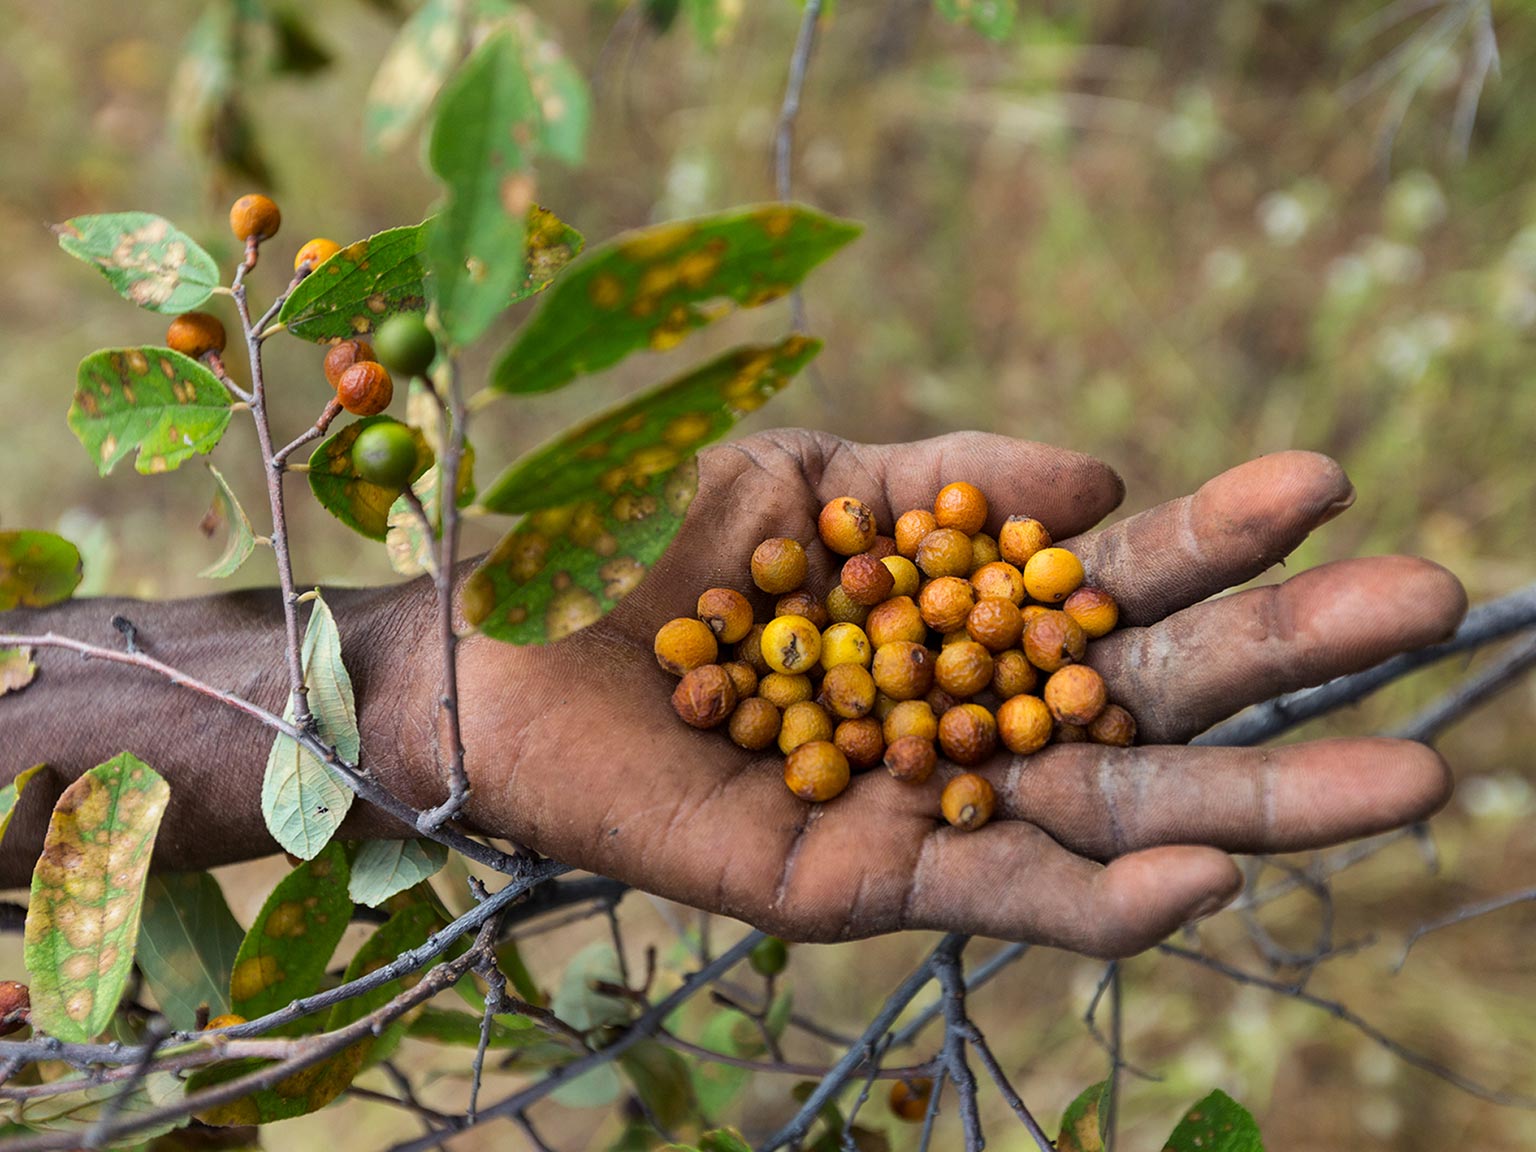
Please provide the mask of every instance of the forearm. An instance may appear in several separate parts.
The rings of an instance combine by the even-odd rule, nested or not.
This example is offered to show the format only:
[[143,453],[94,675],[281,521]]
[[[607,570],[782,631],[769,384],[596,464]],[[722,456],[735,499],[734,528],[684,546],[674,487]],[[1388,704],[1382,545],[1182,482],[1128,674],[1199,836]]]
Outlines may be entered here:
[[[156,863],[167,868],[204,868],[274,852],[260,809],[262,775],[275,732],[258,720],[142,669],[83,658],[69,650],[37,649],[38,676],[26,689],[0,697],[0,784],[36,763],[50,768],[33,779],[0,846],[0,888],[25,884],[35,861],[52,804],[64,787],[87,769],[123,751],[131,751],[159,771],[171,785],[171,802],[157,842]],[[226,692],[281,715],[288,693],[281,606],[276,590],[260,590],[199,599],[158,603],[116,599],[81,600],[42,611],[14,611],[0,616],[0,633],[35,635],[49,632],[121,651],[125,640],[110,623],[116,614],[132,622],[143,653]],[[438,794],[430,766],[406,750],[419,747],[432,726],[432,686],[411,673],[431,642],[431,589],[421,582],[402,587],[325,593],[341,630],[344,660],[354,683],[362,738],[362,768],[386,786],[416,803]],[[360,802],[344,823],[341,835],[389,834],[401,827]]]

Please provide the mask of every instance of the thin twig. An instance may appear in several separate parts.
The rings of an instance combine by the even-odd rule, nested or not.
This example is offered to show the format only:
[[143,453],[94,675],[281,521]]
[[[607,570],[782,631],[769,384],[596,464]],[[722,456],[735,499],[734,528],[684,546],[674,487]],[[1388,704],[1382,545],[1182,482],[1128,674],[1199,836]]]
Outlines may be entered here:
[[[965,975],[965,987],[968,994],[975,991],[1022,958],[1033,946],[1025,943],[1015,943],[1004,947]],[[926,1026],[941,1015],[943,1010],[942,1000],[938,999],[893,1033],[889,1047],[893,1049],[903,1047],[911,1043]]]
[[1416,927],[1405,943],[1395,967],[1399,971],[1407,961],[1409,953],[1420,938],[1434,932],[1517,904],[1536,901],[1536,888],[1529,888],[1524,890],[1506,894],[1470,904],[1444,916],[1427,922]]
[[[985,1145],[978,1109],[976,1080],[966,1057],[966,1026],[968,1022],[965,1012],[963,979],[960,974],[960,958],[970,937],[952,934],[946,937],[935,952],[933,968],[942,990],[946,1026],[943,1041],[944,1060],[948,1077],[956,1088],[959,1101],[959,1111],[967,1152],[979,1152]],[[1047,1143],[1045,1152],[1051,1152]]]
[[343,410],[340,400],[333,397],[327,404],[314,424],[274,454],[273,465],[280,471],[284,470],[289,456],[305,444],[324,435],[331,424]]
[[1497,660],[1477,674],[1462,681],[1391,734],[1396,737],[1431,743],[1448,726],[1518,682],[1527,672],[1536,667],[1536,635],[1514,645]]

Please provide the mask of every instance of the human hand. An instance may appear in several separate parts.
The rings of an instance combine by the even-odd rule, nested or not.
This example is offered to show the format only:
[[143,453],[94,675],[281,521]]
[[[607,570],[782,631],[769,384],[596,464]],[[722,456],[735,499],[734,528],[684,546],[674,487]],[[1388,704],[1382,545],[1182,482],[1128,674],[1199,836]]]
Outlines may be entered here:
[[[1246,706],[1445,638],[1466,610],[1461,584],[1438,565],[1402,556],[1343,561],[1210,602],[1206,598],[1260,574],[1353,501],[1353,489],[1336,463],[1308,452],[1275,453],[1227,472],[1191,495],[1094,532],[1089,529],[1121,502],[1124,486],[1108,467],[1078,453],[971,432],[906,445],[864,446],[805,431],[764,433],[703,452],[699,494],[674,545],[646,580],[605,620],[549,648],[513,648],[475,637],[461,647],[461,712],[473,786],[469,822],[573,864],[797,940],[837,941],[914,927],[1041,942],[1102,956],[1131,955],[1230,900],[1241,884],[1228,852],[1278,852],[1320,847],[1424,818],[1448,798],[1451,776],[1434,750],[1406,741],[1346,738],[1265,749],[1186,747],[1183,742]],[[778,752],[751,753],[678,722],[667,701],[675,681],[656,666],[651,641],[661,622],[693,613],[699,591],[720,584],[768,601],[751,586],[747,562],[757,542],[772,535],[815,541],[817,512],[829,498],[852,494],[870,505],[886,533],[902,509],[928,506],[940,486],[955,479],[975,482],[991,499],[990,532],[1013,512],[1037,516],[1121,605],[1121,630],[1090,646],[1090,661],[1140,724],[1139,746],[1053,745],[1027,758],[1001,754],[981,769],[998,789],[998,813],[986,828],[965,834],[945,825],[938,804],[948,764],[923,786],[898,783],[880,769],[856,776],[841,798],[808,806],[785,789]],[[825,548],[812,547],[808,587],[825,592],[837,576]]]

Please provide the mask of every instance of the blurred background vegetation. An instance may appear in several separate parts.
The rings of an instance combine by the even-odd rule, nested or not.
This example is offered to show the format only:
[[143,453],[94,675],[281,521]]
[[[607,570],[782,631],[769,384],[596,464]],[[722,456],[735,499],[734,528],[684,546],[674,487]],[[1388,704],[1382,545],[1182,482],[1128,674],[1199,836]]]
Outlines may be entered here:
[[[1127,513],[1170,497],[1257,453],[1302,446],[1338,456],[1361,492],[1356,508],[1305,545],[1290,567],[1387,550],[1426,554],[1456,571],[1479,600],[1536,579],[1536,383],[1536,5],[1524,0],[1022,1],[1017,25],[1001,44],[938,18],[925,0],[840,0],[825,20],[798,124],[795,196],[867,224],[866,236],[809,282],[811,328],[828,341],[817,386],[805,380],[747,425],[800,424],[874,441],[973,427],[1063,444],[1103,456],[1127,478]],[[10,0],[0,40],[0,431],[0,524],[62,530],[87,552],[86,591],[174,597],[210,591],[191,575],[221,547],[198,534],[212,486],[199,467],[148,480],[124,469],[101,483],[64,424],[76,361],[95,347],[159,341],[161,321],[122,305],[86,268],[60,255],[46,225],[80,213],[140,208],[169,216],[230,263],[225,205],[255,182],[187,146],[167,117],[196,0]],[[1434,823],[1438,875],[1411,842],[1395,846],[1335,884],[1337,935],[1367,946],[1321,968],[1311,985],[1437,1059],[1494,1087],[1536,1091],[1536,906],[1522,905],[1425,940],[1401,974],[1391,974],[1406,930],[1441,911],[1529,884],[1536,871],[1531,751],[1536,685],[1525,683],[1441,742],[1460,778],[1457,799]],[[1151,955],[1127,965],[1127,1055],[1162,1080],[1128,1080],[1123,1148],[1152,1147],[1187,1103],[1217,1084],[1254,1108],[1272,1149],[1536,1148],[1536,1115],[1486,1104],[1407,1066],[1314,1009]],[[791,0],[722,3],[739,17],[705,45],[681,22],[663,36],[619,2],[534,2],[596,91],[587,162],[542,172],[539,199],[596,240],[630,226],[772,197],[771,138],[800,12]],[[360,142],[364,93],[400,22],[388,3],[336,0],[305,7],[331,64],[307,74],[249,76],[244,90],[258,155],[284,211],[283,235],[254,279],[263,294],[286,282],[285,256],[312,234],[348,241],[425,215],[432,195],[413,150],[371,157]],[[978,1016],[1035,1110],[1051,1117],[1104,1067],[1080,1020],[1102,966],[1041,951],[975,997]],[[795,951],[790,973],[800,1011],[849,1028],[929,942],[911,937]],[[502,404],[478,439],[486,474],[573,418],[670,371],[667,356],[650,356],[558,395]],[[338,529],[294,486],[300,581],[393,580],[379,550]],[[373,1146],[400,1130],[400,1116],[349,1102],[265,1133],[268,1147]],[[268,379],[296,432],[328,396],[314,348],[276,340]],[[1461,668],[1425,674],[1313,732],[1380,729],[1445,687]],[[546,1134],[561,1147],[606,1147],[618,1125],[606,1112],[554,1111]],[[678,957],[667,925],[693,916],[633,895],[625,905],[635,947],[651,937]],[[529,964],[547,987],[595,925],[530,939]],[[219,462],[242,495],[260,490],[248,428],[236,424]],[[1308,940],[1318,907],[1302,893],[1270,907],[1266,921],[1283,940]],[[1263,965],[1230,913],[1201,928],[1202,943],[1255,970]],[[695,338],[716,346],[785,329],[785,304]],[[248,919],[281,861],[226,875],[235,911]],[[759,1077],[743,1100],[748,1123],[783,1113],[790,1084]],[[993,1148],[1026,1147],[1000,1101],[984,1092]],[[1477,82],[1493,30],[1503,69]],[[911,1146],[877,1102],[864,1115]],[[798,1039],[788,1055],[816,1062],[828,1053]],[[0,970],[19,969],[19,947],[3,942]]]

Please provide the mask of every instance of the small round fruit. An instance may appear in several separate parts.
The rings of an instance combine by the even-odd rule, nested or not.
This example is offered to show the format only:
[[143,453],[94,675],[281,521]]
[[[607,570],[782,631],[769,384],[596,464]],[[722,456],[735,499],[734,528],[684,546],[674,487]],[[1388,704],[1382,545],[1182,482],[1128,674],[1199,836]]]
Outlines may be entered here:
[[873,558],[882,561],[897,554],[896,543],[893,536],[877,535],[871,545],[865,552]]
[[921,698],[928,690],[933,680],[933,654],[920,644],[897,640],[876,649],[872,667],[873,676],[878,688],[896,701]]
[[227,340],[225,328],[218,318],[208,313],[195,311],[181,314],[170,322],[166,335],[166,347],[194,359],[199,359],[209,353],[221,353],[225,349]]
[[324,375],[333,388],[338,388],[343,374],[356,363],[375,361],[374,351],[369,342],[353,339],[342,341],[329,348],[324,358]]
[[795,590],[804,582],[808,569],[807,557],[801,545],[792,538],[769,538],[759,544],[751,557],[750,566],[754,582],[762,591],[775,595],[781,595]]
[[379,414],[388,408],[393,398],[393,383],[388,371],[381,365],[375,362],[362,361],[354,364],[343,373],[337,385],[337,396],[343,408],[354,415],[366,416]]
[[247,1018],[237,1013],[226,1013],[212,1017],[203,1027],[202,1031],[208,1031],[236,1026],[247,1022]]
[[895,526],[895,540],[898,554],[910,560],[915,559],[922,539],[939,526],[932,512],[920,509],[914,509],[903,514],[898,520]]
[[901,737],[887,745],[884,756],[884,764],[891,776],[902,783],[923,784],[933,773],[937,760],[933,739],[915,735]]
[[351,456],[353,469],[363,480],[387,489],[401,491],[409,484],[418,462],[418,445],[410,427],[391,420],[368,425],[359,432],[353,444]]
[[967,766],[978,764],[987,759],[996,748],[998,737],[997,723],[991,712],[979,704],[961,704],[947,711],[939,720],[938,739],[946,757],[954,763]]
[[890,571],[893,578],[893,586],[890,595],[896,597],[916,597],[921,584],[921,574],[913,562],[903,556],[891,555],[881,559],[881,563]]
[[821,655],[821,634],[811,621],[799,616],[779,616],[766,625],[760,642],[764,658],[774,671],[790,674],[807,672],[817,664]]
[[30,992],[27,985],[14,981],[0,981],[0,1036],[5,1036],[18,1031],[30,1023]]
[[742,660],[723,662],[721,665],[731,678],[736,689],[739,700],[744,700],[756,694],[759,677],[750,665]]
[[1080,626],[1063,612],[1051,610],[1037,615],[1026,624],[1023,636],[1023,649],[1027,657],[1037,668],[1049,673],[1082,659],[1086,650],[1087,639]]
[[935,659],[934,679],[938,687],[956,697],[969,698],[979,693],[989,686],[993,677],[994,661],[986,647],[970,639],[964,639],[956,643],[946,645]]
[[761,637],[766,625],[754,624],[743,638],[735,646],[735,655],[737,659],[749,665],[759,678],[769,675],[772,670],[763,657],[761,646]]
[[1041,550],[1030,557],[1023,570],[1027,594],[1032,598],[1045,604],[1060,604],[1082,585],[1085,575],[1081,562],[1074,554],[1064,548],[1050,547]]
[[894,587],[894,576],[884,564],[865,553],[861,553],[848,558],[842,569],[840,585],[847,596],[856,603],[872,607],[880,603],[890,596]]
[[1134,717],[1124,708],[1116,704],[1108,704],[1087,729],[1090,742],[1119,747],[1128,747],[1135,743],[1137,727]]
[[942,528],[954,528],[969,536],[981,531],[988,515],[988,503],[983,493],[975,486],[966,482],[961,481],[951,483],[942,488],[935,499],[933,511],[938,525]]
[[850,767],[846,756],[829,740],[822,739],[809,742],[799,746],[787,756],[784,771],[784,782],[797,797],[812,802],[826,802],[841,794],[848,786],[850,779]]
[[992,689],[1000,699],[1005,701],[1011,698],[1034,690],[1038,682],[1038,672],[1020,649],[1011,649],[997,654],[994,658]]
[[876,649],[890,643],[900,640],[921,644],[927,639],[927,626],[917,606],[909,596],[898,595],[878,605],[870,610],[864,629],[871,643]]
[[846,557],[865,552],[873,545],[878,534],[874,514],[864,503],[851,496],[843,496],[828,502],[818,516],[818,529],[822,542],[835,553]]
[[863,629],[853,623],[838,623],[830,626],[822,633],[821,658],[821,667],[829,672],[836,667],[845,664],[854,664],[866,669],[871,664],[873,653],[872,643]]
[[983,532],[979,532],[971,535],[972,549],[972,558],[971,575],[988,564],[1001,561],[1001,553],[995,538]]
[[1084,743],[1090,740],[1087,730],[1084,726],[1058,723],[1054,726],[1053,737],[1055,742],[1065,744]]
[[825,630],[832,622],[824,602],[807,590],[803,588],[780,597],[775,606],[774,616],[798,615],[809,619],[818,629]]
[[753,626],[753,611],[750,602],[740,593],[732,589],[716,587],[707,590],[699,596],[696,605],[696,616],[714,632],[720,642],[735,643],[742,640]]
[[1034,554],[1052,545],[1052,539],[1049,532],[1040,521],[1026,516],[1009,516],[998,536],[999,547],[1004,560],[1022,569]]
[[340,250],[340,245],[327,238],[315,238],[305,243],[294,256],[294,271],[312,271]]
[[907,1122],[920,1123],[925,1120],[933,1092],[933,1081],[928,1078],[916,1078],[911,1080],[900,1080],[893,1084],[889,1096],[889,1105],[892,1112],[897,1118]]
[[804,744],[815,742],[830,742],[834,734],[834,726],[826,710],[811,700],[790,704],[783,712],[778,740],[780,751],[787,755]]
[[859,663],[840,663],[827,671],[821,690],[831,710],[836,716],[846,719],[853,719],[865,716],[872,710],[877,690],[870,672]]
[[964,831],[973,831],[980,828],[990,820],[995,806],[995,794],[991,785],[984,777],[971,773],[964,773],[951,779],[946,785],[941,795],[941,808],[946,821],[951,825]]
[[787,965],[787,943],[778,937],[768,936],[753,947],[748,956],[749,963],[753,970],[765,977],[775,976],[784,971]]
[[687,672],[673,691],[672,704],[679,717],[690,726],[701,729],[711,729],[726,721],[737,706],[737,693],[730,677],[720,665],[706,664]]
[[406,377],[423,376],[428,372],[437,356],[437,344],[435,338],[421,315],[416,313],[400,313],[384,319],[375,332],[373,338],[378,360],[393,372]]
[[751,697],[740,700],[729,721],[728,733],[733,742],[746,750],[761,751],[774,743],[779,735],[781,720],[780,710],[766,700],[758,697]]
[[253,239],[259,241],[269,239],[277,234],[281,221],[281,214],[275,202],[262,194],[247,194],[236,200],[230,209],[229,220],[232,231],[238,240],[245,242]]
[[972,573],[970,579],[977,598],[998,598],[1007,600],[1017,606],[1022,604],[1025,597],[1025,588],[1022,573],[1013,565],[1005,561],[996,561],[983,566]]
[[835,729],[833,742],[847,758],[852,768],[867,769],[880,762],[885,750],[885,742],[880,721],[871,715],[858,718],[843,720]]
[[968,577],[971,571],[973,550],[970,537],[957,529],[941,527],[926,535],[918,546],[915,562],[918,568],[930,578],[946,577]]
[[1001,741],[1008,750],[1017,755],[1028,755],[1042,748],[1050,741],[1053,731],[1053,719],[1045,702],[1037,696],[1021,694],[1005,700],[998,709],[996,717]]
[[917,602],[922,616],[928,626],[940,632],[947,633],[963,628],[975,604],[974,592],[969,582],[957,577],[941,577],[930,582],[922,588]]
[[967,617],[966,630],[973,639],[993,652],[1001,652],[1017,645],[1022,635],[1024,623],[1021,611],[1015,603],[1010,600],[996,597],[987,597],[979,600]]
[[1113,631],[1118,622],[1118,605],[1114,598],[1101,589],[1085,585],[1070,594],[1062,605],[1062,609],[1082,627],[1089,640],[1099,639]]
[[826,615],[832,623],[852,623],[862,627],[871,611],[868,607],[857,603],[850,599],[839,584],[832,587],[825,599]]
[[883,735],[888,745],[908,736],[916,736],[931,743],[938,738],[938,715],[926,700],[907,700],[896,703],[883,721]]
[[1086,726],[1092,723],[1104,709],[1107,703],[1107,692],[1102,676],[1095,670],[1083,664],[1070,664],[1051,675],[1044,687],[1042,694],[1054,717],[1061,723]]
[[809,677],[803,674],[787,674],[776,672],[770,672],[759,680],[758,695],[782,710],[793,704],[811,700],[814,694],[814,688]]
[[718,645],[714,633],[701,621],[690,618],[676,618],[663,625],[655,636],[653,650],[659,664],[665,671],[680,677],[697,668],[714,663],[718,655]]
[[936,685],[925,694],[924,699],[935,717],[941,716],[945,712],[965,701],[952,695]]

